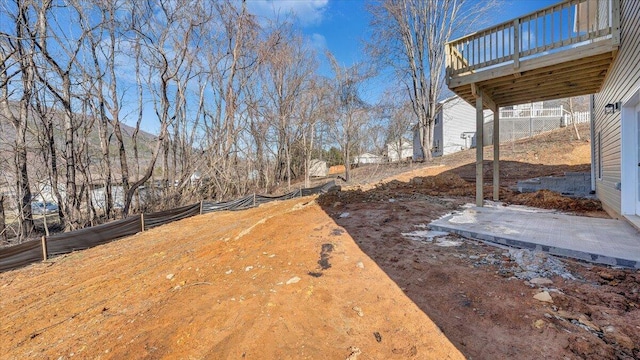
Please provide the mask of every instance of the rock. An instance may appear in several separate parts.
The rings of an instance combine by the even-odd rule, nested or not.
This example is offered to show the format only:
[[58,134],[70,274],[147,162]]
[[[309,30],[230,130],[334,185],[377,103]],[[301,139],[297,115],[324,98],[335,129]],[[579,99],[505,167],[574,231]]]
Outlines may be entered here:
[[544,327],[545,325],[545,321],[541,319],[539,319],[534,322],[534,327],[538,329],[540,329]]
[[338,201],[334,203],[333,206],[335,208],[343,205],[343,203],[339,201]]
[[226,271],[225,274],[229,275],[230,274],[234,271],[230,269]]
[[514,275],[520,279],[529,279],[541,277],[550,277],[554,275],[558,275],[565,279],[575,279],[564,267],[563,263],[559,260],[554,258],[543,252],[524,249],[509,249],[509,258],[518,265],[519,269],[514,269]]
[[563,310],[559,310],[557,313],[557,317],[558,316],[565,319],[572,320],[577,320],[578,318],[578,316],[571,313],[567,311]]
[[530,280],[529,279],[529,283],[540,286],[553,284],[553,281],[547,278],[538,277]]
[[602,271],[597,274],[603,279],[609,281],[614,280],[615,278],[614,274],[611,273],[606,271]]
[[342,213],[338,216],[341,218],[345,218],[351,215],[350,214],[349,212],[345,212],[343,213]]
[[377,342],[380,343],[382,341],[382,337],[380,333],[378,332],[374,332],[373,334]]
[[174,274],[170,273],[172,274],[167,274],[166,277],[166,279],[170,280],[174,278]]
[[357,316],[363,317],[364,315],[364,314],[361,308],[357,306],[354,306],[352,309],[359,315]]
[[577,358],[584,359],[617,359],[615,347],[610,346],[602,346],[606,344],[598,339],[594,339],[591,337],[586,337],[580,334],[569,335],[568,342],[568,348]]
[[577,318],[578,322],[586,326],[592,330],[594,331],[601,332],[601,328],[592,322],[583,314],[582,314]]
[[616,332],[612,333],[610,333],[605,335],[605,339],[609,342],[615,342],[621,347],[629,351],[633,351],[636,346],[633,341],[630,337],[622,333]]
[[615,331],[615,327],[610,325],[608,326],[607,326],[602,330],[606,333],[613,333]]
[[286,285],[298,283],[301,279],[302,278],[300,278],[296,276],[290,279],[286,282]]
[[350,351],[350,355],[344,360],[357,360],[357,358],[362,352],[358,347],[352,346],[348,349]]
[[359,268],[362,269],[364,269],[364,265],[363,262],[359,262],[355,265]]
[[551,296],[548,291],[543,291],[539,293],[538,292],[535,296],[534,294],[534,299],[544,302],[553,303],[553,300]]
[[476,260],[480,258],[479,256],[475,255],[469,255],[468,258],[472,260]]
[[253,269],[253,266],[247,266],[245,269],[246,273],[247,272]]

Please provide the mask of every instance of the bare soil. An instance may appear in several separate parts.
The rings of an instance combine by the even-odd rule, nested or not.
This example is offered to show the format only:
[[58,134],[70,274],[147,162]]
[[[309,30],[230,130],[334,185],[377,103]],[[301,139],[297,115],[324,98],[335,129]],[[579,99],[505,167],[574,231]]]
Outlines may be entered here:
[[201,215],[88,250],[57,258],[52,261],[0,274],[0,359],[44,358],[137,359],[348,359],[365,358],[376,359],[462,359],[462,355],[447,339],[438,328],[398,287],[312,199],[308,197],[263,206],[242,212],[229,212]]
[[[517,277],[522,266],[508,249],[448,236],[448,242],[414,240],[404,235],[472,200],[474,176],[468,177],[472,153],[464,152],[421,168],[411,163],[404,173],[359,168],[353,174],[367,178],[366,184],[344,186],[341,192],[268,204],[247,211],[213,213],[190,218],[110,243],[0,275],[0,359],[44,358],[139,359],[409,359],[629,359],[640,358],[640,272],[592,265],[533,253],[533,259],[557,262],[564,272],[556,275],[543,274],[553,283],[540,284]],[[550,192],[522,195],[507,189],[518,178],[549,175],[589,167],[589,143],[572,139],[569,131],[527,142],[503,147],[505,174],[512,174],[500,194],[510,202],[559,209],[580,214],[607,217],[596,200],[573,200]],[[543,302],[532,297],[545,289],[553,302]]]
[[[548,277],[552,283],[539,286],[513,276],[519,266],[506,249],[452,236],[459,246],[442,246],[436,241],[418,241],[402,235],[416,230],[465,203],[472,202],[473,198],[461,196],[430,195],[419,187],[396,187],[391,183],[371,190],[329,194],[319,200],[325,209],[352,237],[364,252],[377,263],[442,330],[458,349],[469,359],[636,359],[640,357],[640,272],[596,266],[567,259],[559,259],[572,279],[555,276]],[[523,197],[522,203],[532,203],[564,204],[579,213],[606,217],[602,210],[592,211],[593,199],[585,204],[547,191]],[[553,303],[540,302],[532,297],[543,290],[550,291]]]

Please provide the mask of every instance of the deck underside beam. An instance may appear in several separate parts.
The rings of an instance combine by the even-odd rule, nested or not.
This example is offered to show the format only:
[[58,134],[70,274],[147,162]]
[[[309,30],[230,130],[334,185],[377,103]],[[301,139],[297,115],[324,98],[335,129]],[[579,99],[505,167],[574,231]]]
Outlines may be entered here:
[[596,93],[600,90],[611,64],[614,60],[617,53],[609,41],[602,41],[594,45],[585,45],[581,47],[522,61],[520,68],[516,70],[510,65],[506,65],[493,69],[457,75],[450,79],[449,86],[452,91],[475,107],[477,87],[483,89],[485,97],[490,97],[493,103],[484,100],[484,108],[494,110],[495,104],[506,106],[538,101],[542,101]]

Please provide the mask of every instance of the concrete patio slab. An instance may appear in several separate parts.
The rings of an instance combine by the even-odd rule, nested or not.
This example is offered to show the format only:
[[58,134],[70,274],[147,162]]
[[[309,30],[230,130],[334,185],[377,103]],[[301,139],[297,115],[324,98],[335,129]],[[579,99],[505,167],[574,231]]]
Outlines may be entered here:
[[495,204],[484,207],[477,207],[469,205],[463,211],[450,214],[429,224],[430,229],[455,233],[468,238],[472,238],[509,246],[534,250],[540,250],[555,255],[578,259],[594,263],[640,269],[640,232],[625,221],[619,220],[584,217],[559,213],[552,211],[516,206],[505,207],[500,204]]

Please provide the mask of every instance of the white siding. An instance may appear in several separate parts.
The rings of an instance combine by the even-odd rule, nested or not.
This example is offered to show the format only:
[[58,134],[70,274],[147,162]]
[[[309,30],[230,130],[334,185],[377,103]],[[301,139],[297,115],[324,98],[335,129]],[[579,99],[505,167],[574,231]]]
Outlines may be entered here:
[[470,136],[466,141],[462,136],[465,133],[471,133],[475,134],[476,128],[476,109],[460,98],[456,98],[443,104],[442,111],[442,119],[441,123],[443,132],[442,137],[442,154],[445,155],[453,153],[472,147],[475,143]]
[[435,119],[433,139],[433,147],[432,156],[436,157],[443,155],[443,140],[444,140],[443,136],[442,113],[442,107],[436,115]]
[[409,139],[404,139],[401,145],[398,143],[393,143],[387,144],[387,157],[390,162],[404,161],[405,160],[412,159],[413,155],[413,146],[412,141],[408,140]]
[[596,135],[600,132],[602,159],[594,164],[602,163],[602,169],[596,169],[596,174],[602,172],[602,179],[596,179],[596,189],[597,195],[607,210],[614,215],[619,215],[621,211],[621,194],[619,187],[621,176],[621,123],[620,112],[609,114],[604,114],[604,106],[608,103],[615,103],[630,96],[632,91],[640,85],[640,1],[634,0],[621,0],[621,39],[620,48],[616,59],[609,71],[601,92],[595,95],[594,108],[594,126]]
[[381,156],[369,153],[365,153],[355,157],[353,161],[353,164],[378,164],[383,162],[383,157]]

